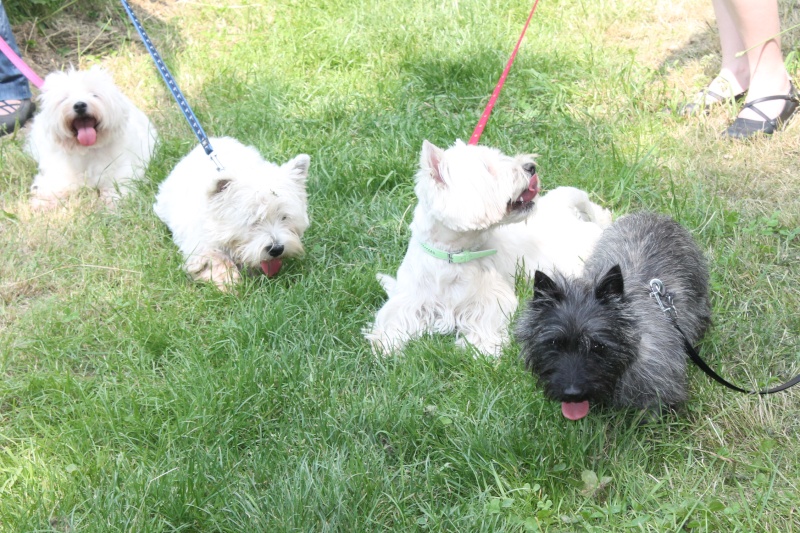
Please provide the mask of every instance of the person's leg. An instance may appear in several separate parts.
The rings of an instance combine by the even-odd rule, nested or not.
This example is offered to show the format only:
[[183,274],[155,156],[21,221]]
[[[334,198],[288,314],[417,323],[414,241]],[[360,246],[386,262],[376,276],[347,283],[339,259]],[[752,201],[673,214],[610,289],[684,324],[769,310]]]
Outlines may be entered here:
[[[34,106],[31,102],[31,94],[27,79],[23,75],[4,54],[0,52],[0,136],[13,132],[17,125],[21,126],[32,116]],[[0,35],[15,52],[19,53],[2,0],[0,0]]]
[[[22,74],[8,59],[4,54],[0,53],[0,100],[22,100],[31,99],[31,94],[27,79]],[[2,1],[0,0],[0,35],[9,45],[15,52],[19,53]]]
[[738,29],[732,16],[730,2],[726,0],[712,0],[720,40],[722,61],[719,73],[706,87],[695,95],[693,99],[681,108],[680,113],[684,115],[690,115],[700,111],[706,111],[712,106],[743,97],[749,85],[750,77],[749,65],[746,57],[736,57],[736,53],[744,48]]
[[724,96],[739,94],[747,91],[750,85],[750,70],[747,56],[736,57],[737,52],[745,49],[745,45],[742,39],[733,11],[732,0],[712,0],[719,34],[721,50],[721,66],[719,74],[709,87],[713,92],[715,83],[720,85],[719,89],[724,91],[727,85],[728,93],[715,91]]
[[[749,69],[749,81],[746,103],[768,96],[789,94],[790,88],[790,80],[785,67],[780,47],[780,25],[777,0],[713,0],[727,5],[728,13],[741,41],[739,50],[735,50],[732,54],[750,49],[740,59],[745,58]],[[757,108],[771,118],[777,117],[786,105],[786,100],[774,100],[756,104]],[[741,119],[765,120],[752,109],[744,108],[740,114]],[[743,74],[739,74],[740,81],[746,78]],[[731,65],[737,59],[733,57]],[[722,41],[722,28],[720,32]]]

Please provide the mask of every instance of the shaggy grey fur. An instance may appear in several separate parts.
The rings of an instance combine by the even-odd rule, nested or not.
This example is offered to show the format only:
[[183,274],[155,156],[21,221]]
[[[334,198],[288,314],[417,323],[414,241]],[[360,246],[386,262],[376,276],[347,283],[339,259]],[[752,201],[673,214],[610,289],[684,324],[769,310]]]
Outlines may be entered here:
[[577,279],[556,275],[552,279],[539,271],[535,276],[535,297],[529,302],[516,327],[516,333],[527,365],[538,378],[547,397],[564,402],[565,406],[586,402],[628,407],[659,409],[661,405],[674,406],[686,400],[686,357],[683,338],[650,295],[649,280],[659,278],[673,295],[680,327],[693,345],[700,340],[710,323],[709,276],[706,261],[690,233],[670,217],[651,213],[639,213],[622,217],[604,232],[587,262],[582,277]]

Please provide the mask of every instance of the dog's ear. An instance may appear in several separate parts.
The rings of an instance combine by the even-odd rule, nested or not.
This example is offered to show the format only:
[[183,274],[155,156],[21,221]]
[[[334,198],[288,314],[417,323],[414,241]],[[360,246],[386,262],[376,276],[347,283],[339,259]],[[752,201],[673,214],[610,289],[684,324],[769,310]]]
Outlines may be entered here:
[[426,140],[423,141],[420,163],[421,168],[435,181],[442,185],[447,185],[446,184],[441,174],[440,165],[444,155],[444,151]]
[[620,298],[623,296],[624,288],[624,283],[620,265],[615,265],[600,279],[595,288],[595,298],[602,300],[606,300],[614,298]]
[[546,274],[539,270],[535,270],[534,277],[535,298],[536,294],[547,295],[557,300],[563,299],[563,292],[556,282]]
[[221,178],[214,181],[210,190],[209,191],[209,197],[212,197],[224,191],[230,184],[232,180],[228,178]]
[[304,154],[300,154],[285,164],[284,166],[288,171],[289,176],[297,183],[302,186],[304,186],[307,178],[310,164],[310,156]]
[[54,88],[60,87],[64,85],[68,76],[66,72],[62,71],[55,71],[50,73],[45,76],[44,81],[39,98],[41,99],[44,94],[48,92]]

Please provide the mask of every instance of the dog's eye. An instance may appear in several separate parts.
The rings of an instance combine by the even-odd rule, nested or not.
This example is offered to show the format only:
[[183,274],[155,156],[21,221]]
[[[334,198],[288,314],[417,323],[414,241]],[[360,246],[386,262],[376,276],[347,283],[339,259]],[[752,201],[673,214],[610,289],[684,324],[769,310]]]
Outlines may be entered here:
[[281,221],[286,221],[288,220],[288,216],[283,216],[281,219]]
[[599,352],[605,350],[605,346],[601,343],[597,342],[592,342],[591,346],[591,350],[595,352]]

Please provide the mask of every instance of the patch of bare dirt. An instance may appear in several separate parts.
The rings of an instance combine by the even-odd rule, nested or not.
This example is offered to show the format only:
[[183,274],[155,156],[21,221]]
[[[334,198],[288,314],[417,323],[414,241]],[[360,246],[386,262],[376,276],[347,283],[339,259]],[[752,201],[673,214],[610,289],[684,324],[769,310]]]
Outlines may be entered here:
[[[44,20],[27,21],[13,26],[13,31],[24,60],[42,77],[53,70],[62,70],[71,66],[78,68],[83,57],[103,57],[114,54],[123,44],[132,39],[138,39],[136,32],[120,5],[113,5],[98,13],[85,13],[78,9],[62,11]],[[140,0],[129,2],[140,20],[151,35],[153,26],[161,27],[164,21],[174,16],[179,9],[179,2],[161,0]]]
[[23,58],[34,70],[42,76],[51,71],[62,70],[71,66],[78,67],[82,56],[90,55],[101,56],[118,47],[127,36],[109,20],[104,23],[87,20],[80,15],[65,14],[54,19],[48,24],[37,24],[31,21],[26,22],[14,28],[15,36]]

